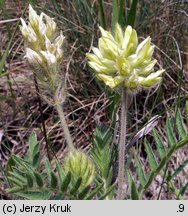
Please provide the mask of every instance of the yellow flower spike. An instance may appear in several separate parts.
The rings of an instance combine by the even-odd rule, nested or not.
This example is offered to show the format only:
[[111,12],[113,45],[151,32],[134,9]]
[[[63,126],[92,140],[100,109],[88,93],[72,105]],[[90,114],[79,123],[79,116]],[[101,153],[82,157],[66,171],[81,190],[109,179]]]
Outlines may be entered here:
[[34,70],[33,71],[36,76],[37,80],[40,81],[40,86],[42,86],[44,95],[42,95],[45,100],[52,105],[52,101],[56,96],[56,100],[63,101],[65,98],[65,94],[64,94],[66,87],[64,84],[63,75],[60,70],[60,65],[62,61],[63,54],[62,45],[63,47],[64,37],[62,33],[63,32],[57,33],[57,26],[54,20],[48,16],[44,13],[37,15],[36,11],[29,4],[29,21],[27,24],[21,17],[21,24],[20,29],[25,41],[26,49],[26,53],[25,57],[27,58],[29,63]]
[[154,59],[152,57],[154,51],[154,47],[151,43],[151,39],[149,36],[138,45],[138,39],[136,31],[130,26],[125,29],[124,34],[119,24],[116,24],[114,32],[114,36],[109,32],[100,27],[101,35],[102,35],[99,39],[98,48],[92,47],[93,54],[87,54],[88,59],[90,60],[89,63],[90,67],[94,69],[97,73],[96,76],[112,89],[117,88],[124,82],[124,86],[128,89],[133,92],[140,89],[140,87],[146,88],[154,86],[160,82],[162,73],[165,72],[154,72],[154,67],[157,61]]

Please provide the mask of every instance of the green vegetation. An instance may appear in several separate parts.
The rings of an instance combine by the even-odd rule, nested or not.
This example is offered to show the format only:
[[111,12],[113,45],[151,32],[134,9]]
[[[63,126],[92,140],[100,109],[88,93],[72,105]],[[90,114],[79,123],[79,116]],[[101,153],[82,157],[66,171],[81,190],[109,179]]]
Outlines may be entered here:
[[[188,105],[187,101],[188,93],[187,84],[188,56],[187,52],[188,46],[188,18],[187,14],[188,6],[184,1],[153,1],[123,0],[79,0],[25,1],[2,1],[0,3],[1,16],[0,75],[0,176],[0,199],[73,199],[86,200],[95,199],[99,200],[120,199],[188,199],[188,159],[187,155],[188,147]],[[38,25],[36,15],[33,11],[33,22],[30,14],[30,29],[19,28],[20,25],[24,26],[23,19],[27,24],[29,3],[38,14],[45,13],[42,18],[45,25]],[[99,47],[102,57],[92,54],[92,47]],[[140,51],[136,47],[144,40],[147,47],[141,46]],[[150,75],[154,74],[153,70],[162,72],[152,79]],[[121,39],[127,42],[125,49],[122,48]],[[136,30],[139,39],[134,37],[132,28]],[[118,53],[121,47],[124,52],[124,57]],[[127,28],[127,35],[120,35]],[[155,51],[150,50],[155,44]],[[150,71],[146,66],[152,66]],[[100,33],[99,26],[103,28]],[[117,71],[111,70],[118,67]]]

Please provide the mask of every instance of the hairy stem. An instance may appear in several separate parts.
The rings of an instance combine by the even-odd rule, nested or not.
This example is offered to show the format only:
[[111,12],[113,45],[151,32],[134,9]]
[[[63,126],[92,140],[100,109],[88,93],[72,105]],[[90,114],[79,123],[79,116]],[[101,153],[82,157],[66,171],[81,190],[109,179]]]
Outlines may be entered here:
[[73,144],[72,138],[69,131],[67,123],[65,117],[63,110],[62,104],[60,102],[59,104],[56,100],[57,103],[56,104],[55,106],[59,116],[62,126],[65,138],[68,145],[71,151],[74,151],[75,149],[74,145]]
[[119,158],[118,183],[118,191],[117,198],[118,200],[122,200],[124,197],[124,193],[123,186],[125,178],[125,150],[126,136],[126,132],[127,114],[127,110],[128,106],[127,105],[128,99],[128,95],[125,89],[123,87],[122,91],[121,100],[121,114],[120,121],[121,125],[120,132],[119,152]]

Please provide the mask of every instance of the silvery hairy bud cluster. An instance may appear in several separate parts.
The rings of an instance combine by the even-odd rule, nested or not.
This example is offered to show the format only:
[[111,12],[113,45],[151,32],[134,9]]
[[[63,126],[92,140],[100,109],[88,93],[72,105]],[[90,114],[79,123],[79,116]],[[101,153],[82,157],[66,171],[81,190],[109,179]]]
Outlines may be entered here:
[[26,49],[26,53],[25,57],[27,58],[29,64],[32,68],[34,73],[42,86],[48,95],[52,95],[56,94],[59,95],[63,94],[64,88],[65,83],[62,83],[64,79],[61,73],[60,66],[62,62],[63,53],[62,46],[64,41],[64,37],[61,31],[58,35],[57,26],[53,19],[48,16],[44,13],[37,15],[36,11],[29,4],[29,18],[28,25],[21,17],[21,24],[20,29],[24,38]]
[[114,36],[109,32],[104,30],[102,27],[99,27],[102,35],[98,43],[98,48],[94,47],[92,49],[93,53],[86,54],[89,60],[89,64],[96,72],[96,77],[103,81],[104,83],[112,89],[117,88],[123,85],[127,89],[131,92],[135,92],[141,88],[149,88],[154,86],[160,82],[162,78],[161,77],[165,70],[159,70],[154,73],[154,67],[158,60],[152,58],[154,47],[151,43],[151,39],[152,38],[148,37],[138,45],[138,39],[136,31],[130,26],[127,26],[124,33],[119,24],[116,24]]
[[72,184],[75,184],[79,177],[81,177],[82,178],[81,189],[90,185],[94,182],[95,174],[95,169],[94,165],[89,157],[84,153],[80,151],[75,150],[72,152],[68,153],[68,154],[65,159],[64,163],[64,167],[65,173],[71,172],[71,178]]

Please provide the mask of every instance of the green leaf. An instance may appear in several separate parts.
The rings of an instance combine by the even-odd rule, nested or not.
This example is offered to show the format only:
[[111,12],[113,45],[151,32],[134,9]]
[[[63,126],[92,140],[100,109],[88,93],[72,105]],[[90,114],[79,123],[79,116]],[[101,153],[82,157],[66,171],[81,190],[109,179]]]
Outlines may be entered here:
[[29,139],[29,146],[28,155],[25,159],[29,161],[32,164],[33,168],[37,169],[39,167],[40,161],[40,150],[39,143],[38,143],[36,134],[33,132],[32,132]]
[[36,152],[36,149],[35,149],[38,143],[36,133],[34,132],[32,132],[29,139],[29,148],[28,152],[31,157],[34,155],[32,154]]
[[25,169],[32,173],[34,170],[31,164],[26,160],[19,157],[15,155],[12,156],[12,157],[15,163],[15,166],[17,166],[23,169],[24,171]]
[[7,176],[9,171],[13,171],[13,169],[15,166],[16,165],[14,160],[12,156],[11,156],[7,163],[6,168],[6,172],[5,172]]
[[90,200],[94,198],[97,193],[103,188],[104,184],[105,183],[102,183],[98,185],[85,199],[88,200]]
[[131,199],[134,200],[139,200],[139,194],[135,183],[132,177],[131,191]]
[[23,183],[22,182],[21,183],[19,179],[18,181],[18,179],[14,177],[9,176],[7,177],[8,179],[11,183],[11,184],[15,184],[15,185],[20,187],[24,187]]
[[184,139],[179,141],[176,145],[176,150],[179,149],[188,144],[188,134]]
[[78,198],[81,200],[83,200],[87,195],[90,190],[90,186],[85,187],[78,195]]
[[106,192],[99,197],[99,200],[103,200],[104,199],[114,190],[115,186],[115,184],[112,185],[108,188]]
[[136,163],[136,167],[139,179],[143,188],[145,185],[147,180],[146,179],[145,173],[142,167],[143,167],[143,166],[139,158],[138,157],[138,156],[135,157]]
[[153,134],[157,147],[157,149],[159,153],[161,159],[165,157],[166,157],[166,152],[165,148],[163,144],[163,142],[158,132],[154,129],[153,130]]
[[145,146],[147,154],[150,167],[151,170],[153,171],[157,168],[158,164],[152,149],[150,144],[148,143],[146,139],[145,140]]
[[106,20],[104,10],[103,0],[98,0],[99,9],[100,13],[101,23],[102,28],[106,29]]
[[186,110],[186,122],[188,126],[188,101],[186,101],[185,112]]
[[131,198],[133,200],[139,200],[139,193],[134,180],[130,171],[128,169],[126,173],[127,173],[128,188],[129,187]]
[[48,158],[45,158],[45,166],[47,170],[48,178],[48,182],[49,184],[52,188],[56,188],[58,184],[58,180],[55,174],[52,170],[50,162]]
[[184,196],[184,195],[187,190],[188,186],[188,182],[187,182],[184,187],[181,188],[178,196],[179,199],[180,195],[183,196]]
[[112,0],[112,29],[114,33],[116,23],[118,22],[118,11],[119,13],[118,8],[118,0]]
[[51,197],[52,193],[52,192],[47,191],[45,192],[39,191],[41,192],[19,192],[15,194],[26,199],[31,200],[47,200]]
[[188,159],[184,161],[174,172],[171,176],[169,176],[167,180],[169,181],[176,177],[182,170],[183,172],[183,170],[186,166],[188,163]]
[[110,129],[106,127],[102,126],[101,127],[97,127],[97,128],[93,136],[93,148],[91,152],[92,157],[94,162],[99,170],[100,173],[104,179],[107,179],[112,166],[113,160],[112,155],[112,151],[110,146],[112,141],[112,134]]
[[175,135],[175,133],[173,131],[172,119],[170,118],[167,119],[166,128],[168,141],[169,147],[172,147],[177,141]]
[[108,186],[112,183],[113,171],[113,167],[111,167],[109,171],[108,178],[107,176],[106,182],[107,187]]
[[60,5],[59,5],[57,0],[53,0],[51,1],[54,6],[55,9],[59,15],[62,15],[62,13]]
[[159,164],[156,170],[151,172],[149,179],[148,178],[147,182],[144,187],[144,191],[146,191],[151,184],[152,182],[155,178],[160,172],[166,164],[167,162],[175,151],[176,149],[176,145],[175,145],[171,147],[168,152],[166,156],[166,157],[163,158]]
[[61,165],[57,160],[55,160],[56,166],[57,171],[59,176],[60,182],[61,183],[62,183],[65,177],[65,174]]
[[33,184],[34,182],[33,177],[30,173],[26,173],[25,175],[27,180],[27,186],[31,188],[32,186],[33,188]]
[[21,187],[16,186],[14,187],[13,187],[7,190],[8,193],[16,193],[22,191],[24,189]]
[[134,28],[135,21],[136,17],[137,5],[138,1],[137,0],[133,0],[131,6],[128,16],[127,21],[127,25],[130,25]]
[[50,176],[51,171],[52,171],[50,162],[48,158],[45,158],[45,166],[47,170],[47,172],[49,175]]
[[76,193],[81,185],[82,181],[82,179],[83,178],[79,177],[76,182],[72,189],[70,190],[70,194],[73,195]]
[[146,191],[151,184],[155,178],[156,176],[155,172],[152,171],[150,174],[150,175],[147,182],[144,187],[144,191]]
[[43,183],[44,185],[43,180],[41,176],[38,172],[34,172],[34,177],[35,175],[36,182],[39,187],[43,187]]
[[65,199],[63,194],[59,193],[58,194],[57,193],[53,199],[56,200],[64,200]]
[[65,178],[64,179],[64,180],[61,185],[61,191],[64,192],[68,189],[69,184],[71,180],[71,174],[72,173],[68,172]]
[[18,173],[16,173],[18,172],[14,169],[13,173],[12,171],[9,172],[9,176],[11,176],[13,178],[17,179],[20,183],[21,184],[26,184],[26,180],[27,181],[25,177],[24,177]]
[[39,167],[41,158],[40,157],[40,152],[39,152],[35,154],[33,158],[32,163],[33,167],[37,169]]
[[120,0],[119,6],[120,4],[119,14],[118,21],[121,26],[124,27],[126,22],[125,11],[125,6],[124,8],[125,4],[125,0]]
[[185,138],[187,134],[185,130],[184,125],[181,114],[179,109],[178,109],[176,117],[176,123],[179,134],[182,139]]
[[51,172],[50,175],[50,180],[51,184],[50,182],[52,188],[56,188],[58,184],[58,180],[55,174],[53,173],[55,172]]
[[48,179],[48,184],[51,185],[51,173],[52,171],[50,162],[48,158],[45,158],[45,166],[47,171]]

